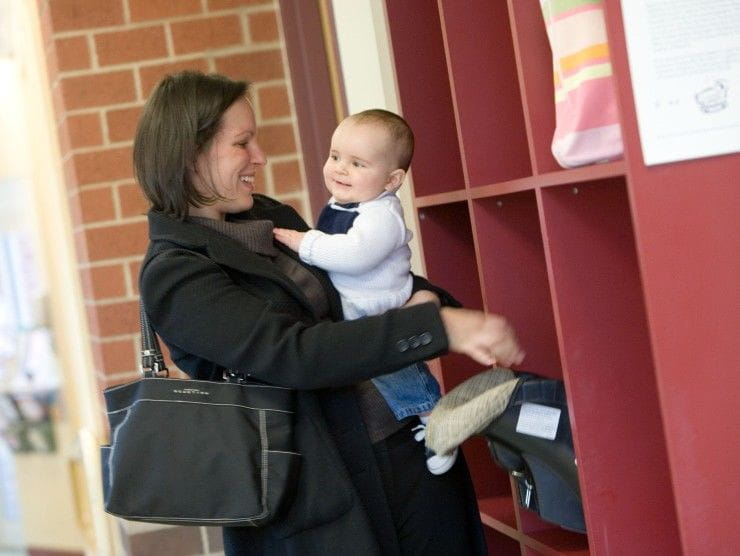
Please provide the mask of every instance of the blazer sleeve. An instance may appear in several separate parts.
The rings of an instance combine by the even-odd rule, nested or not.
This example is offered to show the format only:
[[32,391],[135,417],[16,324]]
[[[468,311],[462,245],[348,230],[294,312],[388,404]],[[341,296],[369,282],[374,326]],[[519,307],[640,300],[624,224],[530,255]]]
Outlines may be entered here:
[[277,385],[300,389],[310,389],[343,386],[396,370],[417,361],[433,358],[448,351],[448,341],[437,307],[430,303],[389,311],[381,315],[351,321],[308,323],[302,322],[289,312],[282,312],[271,295],[264,295],[265,288],[278,287],[269,282],[255,283],[252,289],[237,283],[215,263],[198,254],[180,251],[174,256],[157,255],[147,261],[142,269],[140,284],[141,296],[152,325],[167,345],[176,347],[186,353],[227,368],[233,368],[253,378]]

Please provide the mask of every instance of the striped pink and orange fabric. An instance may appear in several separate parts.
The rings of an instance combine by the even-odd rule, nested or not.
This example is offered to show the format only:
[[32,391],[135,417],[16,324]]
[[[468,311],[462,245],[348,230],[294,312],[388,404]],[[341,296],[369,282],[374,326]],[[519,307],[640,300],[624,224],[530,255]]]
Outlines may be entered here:
[[556,126],[552,143],[552,153],[559,164],[566,168],[613,160],[621,157],[623,148],[603,11],[603,0],[539,0],[553,56],[556,117]]

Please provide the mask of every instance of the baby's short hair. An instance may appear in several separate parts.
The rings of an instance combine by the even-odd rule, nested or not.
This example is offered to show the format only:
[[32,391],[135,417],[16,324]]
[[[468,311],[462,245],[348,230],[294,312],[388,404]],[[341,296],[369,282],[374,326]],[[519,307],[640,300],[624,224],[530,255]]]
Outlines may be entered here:
[[408,123],[399,115],[387,110],[375,108],[362,111],[349,116],[347,119],[356,123],[377,123],[386,128],[397,145],[398,153],[398,163],[400,168],[407,172],[410,165],[414,149],[414,135]]

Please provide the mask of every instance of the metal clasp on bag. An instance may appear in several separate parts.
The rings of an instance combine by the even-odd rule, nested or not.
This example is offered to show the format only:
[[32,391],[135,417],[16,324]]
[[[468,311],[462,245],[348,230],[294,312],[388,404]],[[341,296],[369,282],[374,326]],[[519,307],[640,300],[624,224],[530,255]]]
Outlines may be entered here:
[[224,369],[222,377],[224,381],[232,383],[245,383],[246,381],[244,374],[236,371],[232,369]]
[[525,473],[514,470],[510,473],[518,480],[523,482],[525,488],[525,492],[523,496],[522,505],[525,509],[529,509],[531,502],[531,497],[534,486]]
[[162,377],[166,378],[169,377],[169,371],[164,361],[163,355],[159,352],[155,350],[147,350],[141,350],[141,358],[142,366],[141,370],[142,374],[145,378]]

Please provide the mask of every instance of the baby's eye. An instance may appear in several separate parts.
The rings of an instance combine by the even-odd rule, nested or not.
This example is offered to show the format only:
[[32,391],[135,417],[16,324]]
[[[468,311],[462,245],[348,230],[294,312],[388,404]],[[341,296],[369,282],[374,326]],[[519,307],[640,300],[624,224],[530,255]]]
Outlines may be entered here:
[[334,161],[336,161],[338,160],[338,156],[334,154],[330,154],[329,158]]
[[358,168],[363,166],[362,163],[361,163],[357,161],[353,161],[352,164],[354,167],[358,167]]

